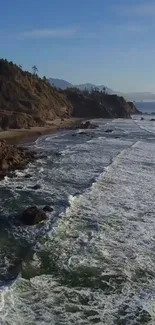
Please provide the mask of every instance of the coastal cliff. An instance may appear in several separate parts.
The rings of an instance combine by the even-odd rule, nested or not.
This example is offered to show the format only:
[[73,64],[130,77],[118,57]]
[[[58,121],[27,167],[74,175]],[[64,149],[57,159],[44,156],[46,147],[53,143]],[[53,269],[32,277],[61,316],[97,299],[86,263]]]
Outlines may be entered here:
[[14,64],[5,60],[1,59],[0,62],[0,125],[3,129],[8,128],[22,128],[20,127],[28,128],[34,126],[43,126],[46,120],[51,120],[56,118],[60,118],[69,117],[72,112],[72,107],[65,95],[57,92],[55,88],[50,85],[45,77],[43,79],[39,78],[37,74],[33,74],[27,71],[23,71],[21,67]]
[[93,90],[90,92],[86,90],[85,91],[81,91],[75,88],[70,88],[65,91],[66,94],[68,99],[71,103],[73,108],[73,112],[72,115],[78,117],[104,118],[129,118],[132,114],[136,114],[140,113],[134,104],[130,102],[128,104],[124,98],[117,95],[111,95],[107,94],[103,91]]
[[26,129],[39,126],[40,127],[46,126],[47,121],[53,120],[57,118],[63,119],[64,118],[76,117],[85,118],[128,118],[132,114],[138,113],[138,111],[133,103],[127,103],[124,98],[116,95],[108,95],[103,91],[99,91],[95,89],[90,92],[86,90],[82,91],[76,88],[69,88],[64,91],[56,89],[55,87],[50,85],[46,77],[40,78],[35,71],[35,73],[31,73],[27,71],[23,71],[22,67],[1,58],[0,63],[0,126],[2,130],[13,129],[18,129],[22,128]]

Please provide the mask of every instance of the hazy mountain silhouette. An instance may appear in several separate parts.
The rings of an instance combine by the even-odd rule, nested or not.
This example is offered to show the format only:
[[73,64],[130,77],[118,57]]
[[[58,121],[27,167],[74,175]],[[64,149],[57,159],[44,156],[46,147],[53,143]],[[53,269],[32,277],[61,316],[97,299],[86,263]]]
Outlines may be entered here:
[[64,90],[67,88],[75,87],[83,91],[83,90],[88,89],[86,90],[91,90],[92,88],[96,88],[101,91],[102,90],[105,88],[106,92],[109,94],[118,94],[119,96],[123,96],[126,100],[130,101],[155,101],[155,94],[150,92],[137,92],[125,93],[117,91],[115,91],[103,85],[98,86],[94,84],[88,83],[76,85],[74,85],[65,80],[61,79],[49,78],[49,82],[54,85],[56,86],[54,87],[60,88]]
[[64,90],[64,89],[69,88],[74,86],[70,83],[62,79],[51,78],[47,79],[49,80],[50,84],[55,86],[56,88],[60,88]]

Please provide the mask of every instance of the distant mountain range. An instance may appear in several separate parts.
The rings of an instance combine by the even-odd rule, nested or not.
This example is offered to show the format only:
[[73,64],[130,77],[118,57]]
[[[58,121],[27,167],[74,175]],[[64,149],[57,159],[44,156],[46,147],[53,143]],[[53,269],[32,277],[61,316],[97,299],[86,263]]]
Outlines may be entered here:
[[60,88],[64,90],[67,88],[75,87],[83,91],[83,90],[87,89],[90,90],[93,88],[97,88],[101,91],[104,87],[108,94],[116,94],[120,96],[123,96],[126,100],[131,101],[155,101],[155,94],[154,94],[150,92],[140,92],[124,93],[116,91],[113,90],[103,85],[98,86],[94,84],[88,83],[76,85],[74,85],[65,80],[61,79],[49,78],[49,82],[55,86],[55,87]]
[[67,88],[75,87],[81,90],[81,91],[86,90],[84,89],[91,90],[93,88],[98,88],[100,91],[103,90],[104,87],[106,90],[109,94],[113,94],[117,92],[115,92],[111,89],[103,85],[99,86],[97,86],[94,84],[88,83],[84,84],[74,85],[70,83],[69,82],[62,79],[49,78],[49,81],[52,86],[52,83],[55,87],[60,88],[64,90]]

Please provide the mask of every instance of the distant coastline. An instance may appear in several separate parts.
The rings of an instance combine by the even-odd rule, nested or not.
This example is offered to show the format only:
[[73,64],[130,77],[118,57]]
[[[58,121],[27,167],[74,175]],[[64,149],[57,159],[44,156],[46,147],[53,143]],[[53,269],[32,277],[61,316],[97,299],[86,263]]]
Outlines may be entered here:
[[148,102],[144,101],[138,101],[134,102],[138,110],[140,110],[142,113],[155,114],[155,101],[146,101]]

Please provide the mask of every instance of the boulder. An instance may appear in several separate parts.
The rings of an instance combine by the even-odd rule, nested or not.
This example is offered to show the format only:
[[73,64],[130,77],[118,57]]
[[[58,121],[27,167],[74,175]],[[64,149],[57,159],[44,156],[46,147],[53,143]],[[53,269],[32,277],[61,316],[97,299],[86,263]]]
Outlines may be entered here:
[[143,116],[142,118],[141,116],[141,121],[144,120]]
[[21,218],[22,223],[26,225],[34,225],[39,223],[47,219],[46,212],[41,209],[39,209],[35,206],[31,207],[30,207],[25,210],[22,215]]
[[112,133],[114,131],[112,129],[108,129],[104,131],[107,133]]
[[155,119],[151,119],[150,121],[155,121]]
[[45,212],[53,212],[54,209],[50,206],[49,207],[48,205],[44,207],[43,210]]

